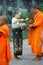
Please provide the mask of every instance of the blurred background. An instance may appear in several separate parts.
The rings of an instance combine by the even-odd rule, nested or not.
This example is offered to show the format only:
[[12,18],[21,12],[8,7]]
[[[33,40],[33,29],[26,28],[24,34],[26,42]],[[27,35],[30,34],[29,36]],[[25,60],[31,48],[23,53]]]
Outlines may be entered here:
[[19,11],[22,12],[27,13],[28,12],[29,14],[29,9],[32,4],[35,5],[35,4],[39,7],[42,12],[43,10],[43,0],[0,0],[0,15],[7,15],[11,16],[15,14],[15,13]]

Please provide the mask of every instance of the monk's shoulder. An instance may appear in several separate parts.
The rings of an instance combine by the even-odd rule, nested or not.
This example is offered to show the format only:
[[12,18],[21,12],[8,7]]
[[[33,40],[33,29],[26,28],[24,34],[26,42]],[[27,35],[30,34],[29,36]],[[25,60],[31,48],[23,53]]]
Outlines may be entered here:
[[5,23],[2,27],[2,28],[9,29],[8,25],[6,24]]

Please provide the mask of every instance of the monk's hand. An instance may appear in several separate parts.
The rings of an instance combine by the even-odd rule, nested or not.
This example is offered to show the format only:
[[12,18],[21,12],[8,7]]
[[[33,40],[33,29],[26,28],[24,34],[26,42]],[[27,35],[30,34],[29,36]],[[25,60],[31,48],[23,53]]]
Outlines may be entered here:
[[32,27],[34,25],[30,24],[29,27]]

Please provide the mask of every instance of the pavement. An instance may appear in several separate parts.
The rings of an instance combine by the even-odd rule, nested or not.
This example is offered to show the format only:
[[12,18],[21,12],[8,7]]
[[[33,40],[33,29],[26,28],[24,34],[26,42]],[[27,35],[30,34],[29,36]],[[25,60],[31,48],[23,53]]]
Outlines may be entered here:
[[39,60],[38,62],[31,60],[36,56],[32,54],[31,48],[32,47],[28,46],[27,39],[24,39],[23,42],[23,54],[20,56],[18,56],[22,59],[20,60],[16,60],[14,59],[13,50],[13,42],[10,42],[11,51],[12,53],[12,58],[13,56],[11,63],[10,61],[9,65],[43,65],[43,56],[40,62]]

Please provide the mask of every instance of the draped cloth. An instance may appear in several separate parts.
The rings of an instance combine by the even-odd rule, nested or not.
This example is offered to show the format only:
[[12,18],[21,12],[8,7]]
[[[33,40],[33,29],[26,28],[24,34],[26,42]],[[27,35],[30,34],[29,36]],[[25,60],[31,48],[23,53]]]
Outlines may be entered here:
[[5,23],[4,25],[0,27],[0,65],[9,65],[9,61],[12,59],[12,55],[11,54],[9,42],[8,38],[9,34],[9,29],[7,25]]
[[42,30],[43,24],[42,26],[43,20],[43,14],[42,16],[43,13],[39,11],[38,11],[36,15],[35,13],[34,19],[34,23],[33,23],[31,28],[30,29],[29,35],[28,38],[28,43],[31,47],[32,51],[33,54],[41,56],[42,54],[42,49],[41,45],[42,43],[41,42],[42,38],[42,34],[43,28]]

